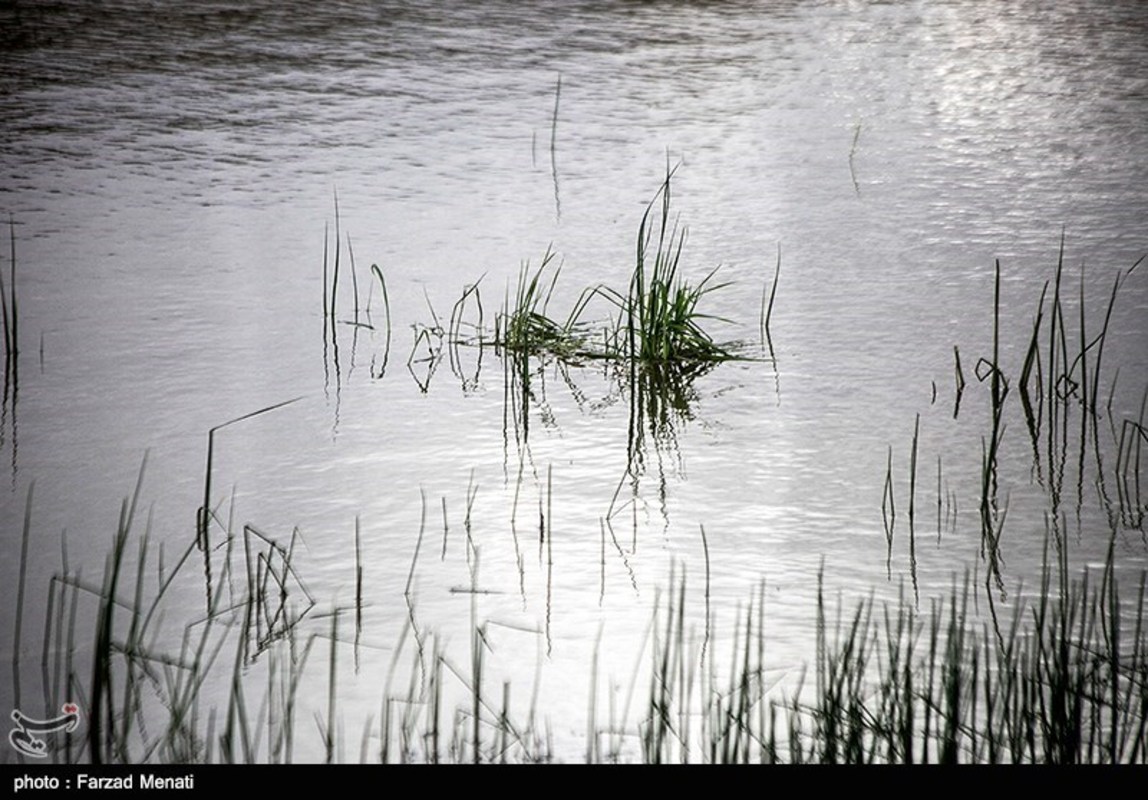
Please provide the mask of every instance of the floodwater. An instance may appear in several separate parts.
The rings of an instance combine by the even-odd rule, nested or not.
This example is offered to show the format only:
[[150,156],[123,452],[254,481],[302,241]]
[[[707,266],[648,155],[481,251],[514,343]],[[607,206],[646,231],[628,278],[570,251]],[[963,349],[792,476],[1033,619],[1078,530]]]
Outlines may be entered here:
[[[994,5],[953,2],[507,3],[105,3],[7,4],[0,12],[0,207],[12,223],[19,357],[4,394],[0,515],[7,614],[0,635],[3,706],[53,705],[38,682],[48,577],[66,570],[94,586],[146,457],[128,560],[147,530],[147,587],[195,540],[211,429],[278,403],[294,402],[217,430],[209,502],[213,576],[258,532],[286,547],[296,530],[291,596],[300,638],[328,636],[338,607],[339,721],[348,761],[373,748],[389,667],[408,627],[469,676],[474,627],[483,627],[488,686],[547,716],[555,758],[582,757],[592,680],[602,709],[629,684],[673,573],[687,576],[699,630],[729,626],[763,580],[771,663],[783,686],[811,659],[817,583],[845,603],[906,592],[925,608],[967,572],[978,587],[998,576],[1006,605],[1038,577],[1050,529],[1075,566],[1102,563],[1111,543],[1118,572],[1133,577],[1148,565],[1139,495],[1136,460],[1119,443],[1135,438],[1148,374],[1148,267],[1129,271],[1148,250],[1148,18],[1134,2]],[[461,312],[490,333],[525,264],[562,263],[548,311],[563,319],[587,286],[628,287],[642,214],[673,167],[672,215],[688,231],[680,266],[694,284],[720,266],[700,307],[707,332],[747,356],[700,375],[634,458],[630,386],[602,366],[536,362],[526,405],[495,348],[438,336],[466,288],[478,285]],[[1043,427],[1035,446],[1020,406],[1020,377],[1044,284],[1054,278],[1063,240],[1064,326],[1069,365],[1087,342],[1101,332],[1115,280],[1122,276],[1103,343],[1086,354],[1100,425],[1080,441],[1081,393],[1056,384],[1069,432],[1058,448]],[[981,502],[986,440],[992,436],[991,380],[977,381],[993,358],[994,270],[1000,260],[999,367],[1009,382],[998,466],[998,558],[985,554]],[[312,712],[327,713],[329,639],[321,638],[301,675],[298,758],[324,758]],[[202,551],[189,580],[173,587],[158,649],[178,647],[177,610],[205,609]],[[762,339],[762,300],[781,261],[768,345]],[[22,630],[15,625],[25,518],[28,534]],[[204,704],[229,690],[223,678],[204,687]],[[605,323],[615,310],[596,300],[586,314]],[[888,485],[896,512],[891,536],[882,508]],[[2,247],[4,287],[11,289],[12,253]],[[967,385],[958,399],[955,354]],[[386,277],[385,304],[372,264]]]

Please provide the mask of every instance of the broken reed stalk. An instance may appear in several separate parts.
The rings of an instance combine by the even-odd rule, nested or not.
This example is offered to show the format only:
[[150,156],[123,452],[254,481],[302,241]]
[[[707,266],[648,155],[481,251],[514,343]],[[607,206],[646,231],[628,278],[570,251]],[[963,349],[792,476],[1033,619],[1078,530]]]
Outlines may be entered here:
[[[1003,589],[999,567],[999,549],[998,532],[1002,529],[1003,519],[998,520],[997,495],[997,473],[998,453],[1003,434],[1003,404],[1008,392],[1008,386],[999,367],[1000,340],[1000,264],[998,259],[995,263],[992,358],[991,364],[983,358],[978,364],[978,379],[990,378],[992,428],[988,444],[982,444],[982,480],[980,509],[981,519],[982,548],[988,553],[989,568],[985,579],[995,578],[999,588]],[[988,375],[981,374],[980,369],[982,365],[988,369]]]
[[919,592],[916,565],[917,567],[915,541],[915,497],[918,451],[920,413],[917,413],[915,421],[910,460],[910,484],[909,507],[908,513],[909,525],[910,567],[915,599],[919,600]]
[[212,607],[211,592],[210,548],[210,523],[214,515],[211,506],[211,501],[213,466],[216,433],[227,427],[286,406],[301,400],[302,396],[274,404],[235,418],[209,429],[204,481],[204,501],[197,513],[197,529],[196,544],[204,554],[208,607]]
[[[1044,409],[1044,400],[1042,371],[1039,342],[1044,313],[1044,304],[1049,284],[1047,280],[1042,289],[1033,325],[1032,332],[1019,380],[1021,401],[1033,449],[1034,459],[1039,475],[1040,465],[1040,452],[1039,447],[1040,427]],[[1034,410],[1029,386],[1033,369],[1036,369],[1037,406]]]

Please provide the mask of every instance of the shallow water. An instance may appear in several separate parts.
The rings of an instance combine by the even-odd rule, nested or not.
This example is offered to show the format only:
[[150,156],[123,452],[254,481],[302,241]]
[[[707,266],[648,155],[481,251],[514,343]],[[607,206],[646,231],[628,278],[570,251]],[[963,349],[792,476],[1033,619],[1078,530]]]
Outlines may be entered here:
[[[991,433],[988,385],[973,377],[978,358],[991,358],[994,260],[1001,261],[1001,366],[1016,386],[1043,283],[1053,278],[1063,233],[1067,336],[1077,350],[1081,291],[1090,339],[1099,331],[1114,278],[1148,251],[1148,37],[1138,4],[1087,3],[1054,11],[1030,2],[988,12],[978,3],[563,4],[561,13],[544,7],[327,3],[304,11],[257,3],[157,7],[125,2],[94,11],[69,2],[4,8],[0,37],[0,206],[14,221],[20,336],[18,387],[4,405],[3,583],[15,598],[26,496],[34,483],[27,602],[36,607],[66,545],[71,567],[95,580],[146,451],[142,498],[169,559],[195,536],[209,428],[296,396],[298,402],[219,431],[212,472],[213,505],[285,542],[297,526],[307,544],[296,564],[321,609],[353,604],[355,518],[360,520],[366,593],[363,638],[379,648],[343,685],[348,739],[356,742],[364,708],[379,709],[379,675],[407,615],[408,578],[420,629],[438,631],[464,662],[472,609],[498,629],[489,657],[525,695],[542,663],[544,701],[562,757],[579,757],[594,643],[601,629],[603,674],[628,682],[653,604],[675,564],[699,590],[707,574],[715,617],[728,619],[764,579],[776,668],[793,675],[809,657],[817,575],[848,600],[916,583],[923,597],[947,591],[955,571],[984,576],[979,505],[983,439]],[[550,246],[564,262],[551,310],[562,317],[585,286],[627,284],[640,218],[671,164],[675,213],[689,230],[682,263],[695,282],[717,266],[729,286],[706,297],[712,333],[762,360],[723,364],[695,382],[689,413],[648,456],[635,491],[626,476],[628,391],[596,368],[544,369],[545,397],[530,405],[528,450],[506,425],[505,372],[492,349],[463,348],[459,378],[446,354],[428,379],[411,326],[446,319],[465,286],[479,283],[488,327],[526,260],[536,267]],[[1148,563],[1135,518],[1109,525],[1119,430],[1140,414],[1148,347],[1148,275],[1141,266],[1122,284],[1103,349],[1103,443],[1105,484],[1070,446],[1064,493],[1054,510],[1076,564],[1101,563],[1114,529],[1118,568],[1133,576]],[[1001,543],[1006,585],[1038,576],[1051,502],[1014,392],[1008,402],[1000,484],[1009,509]],[[376,331],[339,324],[330,342],[323,317],[324,240],[342,236],[338,319],[353,318],[350,252]],[[759,345],[760,302],[781,247],[781,275],[771,326],[774,360]],[[880,510],[891,446],[898,519],[890,552]],[[383,267],[394,319],[385,375],[381,299],[367,266]],[[916,540],[908,542],[910,451],[920,413]],[[28,675],[39,656],[39,611],[24,631]],[[969,383],[955,420],[954,345]],[[325,703],[324,670],[316,667],[308,697]],[[14,625],[10,614],[0,632],[7,673]],[[193,580],[179,602],[202,603]],[[539,516],[554,538],[539,546]]]

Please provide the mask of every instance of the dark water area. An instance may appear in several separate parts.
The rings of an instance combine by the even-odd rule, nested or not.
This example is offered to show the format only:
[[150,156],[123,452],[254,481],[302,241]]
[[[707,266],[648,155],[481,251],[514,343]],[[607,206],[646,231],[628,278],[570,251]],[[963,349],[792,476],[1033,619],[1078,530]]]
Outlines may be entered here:
[[[1112,562],[1129,587],[1148,564],[1139,481],[1148,354],[1148,238],[1148,17],[1139,3],[950,3],[400,3],[5,3],[0,10],[0,211],[8,220],[0,271],[19,301],[19,372],[9,370],[0,435],[0,579],[15,610],[30,492],[22,643],[12,611],[0,627],[0,707],[34,696],[47,583],[63,562],[95,584],[146,455],[136,527],[170,563],[196,536],[210,429],[289,399],[297,401],[218,430],[212,452],[210,501],[218,543],[250,526],[285,546],[297,531],[297,570],[315,604],[299,630],[325,630],[331,609],[366,604],[340,695],[349,740],[379,707],[379,680],[405,627],[440,639],[448,658],[464,663],[477,621],[491,625],[490,655],[523,704],[536,683],[562,759],[580,759],[592,662],[603,693],[630,680],[652,614],[682,570],[707,601],[694,620],[732,619],[764,580],[772,667],[791,686],[812,653],[817,583],[841,598],[894,599],[908,589],[922,609],[963,574],[1007,608],[1038,583],[1050,541],[1075,569]],[[464,320],[491,330],[525,265],[562,264],[547,310],[562,319],[588,286],[627,287],[643,213],[673,167],[672,216],[686,232],[681,264],[687,280],[728,283],[703,298],[706,331],[746,356],[699,374],[633,469],[633,386],[601,365],[532,361],[532,394],[515,404],[515,374],[491,347],[453,347],[439,334],[466,288],[479,286]],[[1039,315],[1039,367],[1040,431],[1025,414],[1021,379]],[[985,466],[994,441],[996,557],[984,551]],[[176,608],[199,608],[205,586],[193,579],[171,593]],[[762,304],[781,260],[768,346],[761,339]],[[326,703],[326,674],[305,672],[305,705]],[[996,362],[1010,389],[993,427],[994,317]],[[595,300],[586,317],[604,327],[617,309]],[[1063,331],[1050,333],[1058,262]],[[25,665],[19,699],[9,678],[15,649]]]

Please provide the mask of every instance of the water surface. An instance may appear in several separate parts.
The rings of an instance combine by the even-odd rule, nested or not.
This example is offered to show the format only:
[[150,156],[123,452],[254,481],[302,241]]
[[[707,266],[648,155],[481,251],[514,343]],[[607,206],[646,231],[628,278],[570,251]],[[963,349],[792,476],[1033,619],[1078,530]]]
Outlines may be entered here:
[[[97,575],[146,451],[143,493],[153,538],[175,553],[195,535],[209,428],[277,402],[300,401],[220,431],[213,467],[213,505],[285,542],[297,527],[306,541],[298,566],[322,609],[353,604],[355,518],[361,529],[366,595],[364,667],[344,681],[347,738],[356,742],[365,708],[378,709],[380,675],[414,598],[419,629],[439,632],[459,663],[466,661],[471,611],[492,625],[490,660],[526,699],[538,663],[561,757],[579,758],[594,641],[605,675],[628,682],[655,602],[675,565],[699,591],[708,569],[713,615],[727,619],[764,579],[776,669],[793,676],[809,658],[818,574],[834,594],[893,596],[915,578],[921,597],[946,592],[955,571],[984,576],[979,511],[983,440],[991,430],[988,386],[972,373],[992,352],[994,262],[1001,261],[1001,366],[1016,381],[1044,282],[1053,277],[1063,237],[1069,339],[1077,343],[1082,292],[1089,338],[1099,331],[1114,280],[1148,250],[1148,31],[1137,3],[989,8],[977,3],[579,3],[574,5],[333,3],[291,9],[275,3],[61,4],[6,7],[0,73],[0,206],[14,220],[20,336],[18,388],[5,402],[4,583],[14,597],[25,502],[34,481],[28,598],[36,606],[66,544],[71,568]],[[755,359],[722,365],[696,381],[688,414],[648,454],[636,487],[627,480],[628,389],[597,368],[541,369],[546,392],[529,405],[529,449],[507,427],[504,368],[493,351],[464,348],[462,367],[409,360],[418,326],[446,319],[464,287],[479,283],[488,326],[526,261],[536,267],[550,247],[564,264],[551,307],[561,317],[587,285],[626,286],[642,214],[672,165],[674,210],[689,233],[682,264],[695,282],[715,267],[729,286],[706,297],[715,338],[739,341]],[[1009,509],[1001,544],[1007,585],[1038,575],[1050,507],[1076,564],[1100,562],[1112,538],[1120,569],[1135,575],[1146,563],[1141,527],[1105,504],[1123,420],[1138,420],[1146,370],[1148,273],[1128,274],[1114,307],[1103,362],[1105,485],[1070,458],[1063,497],[1053,500],[1034,458],[1015,392],[1009,400],[999,490]],[[331,268],[338,230],[342,265],[334,342],[323,316],[324,241]],[[780,246],[782,269],[771,329],[774,359],[760,346],[759,307]],[[917,540],[908,544],[910,451],[920,414]],[[899,518],[891,552],[880,510],[891,448]],[[384,374],[381,298],[367,267],[384,269],[394,318]],[[352,328],[351,250],[365,314],[368,293],[375,331]],[[955,420],[954,345],[970,382]],[[39,622],[25,627],[25,658],[38,655]],[[324,698],[324,676],[314,669],[314,698]],[[540,547],[539,517],[553,539]],[[0,639],[11,648],[11,615]]]

